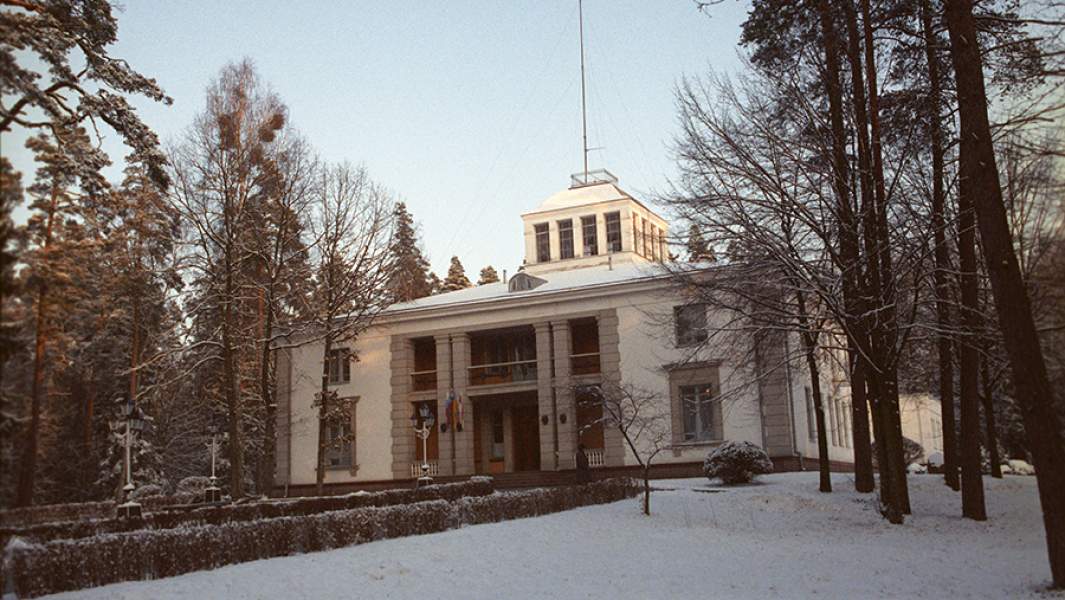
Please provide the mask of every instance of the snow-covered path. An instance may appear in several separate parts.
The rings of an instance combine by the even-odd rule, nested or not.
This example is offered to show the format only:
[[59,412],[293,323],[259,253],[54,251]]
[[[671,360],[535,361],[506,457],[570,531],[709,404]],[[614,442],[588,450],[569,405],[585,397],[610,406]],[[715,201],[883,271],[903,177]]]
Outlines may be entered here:
[[866,597],[945,598],[966,597],[993,598],[1044,597],[1049,572],[1034,477],[1009,477],[1001,481],[985,479],[990,521],[977,523],[960,519],[960,497],[945,487],[938,476],[918,475],[910,478],[914,514],[902,527],[887,525],[875,512],[872,498],[854,493],[849,475],[834,475],[836,494],[818,494],[816,472],[764,476],[760,484],[737,488],[719,488],[702,479],[654,482],[670,490],[653,493],[651,518],[640,515],[636,500],[504,523],[474,526],[438,534],[383,541],[326,552],[253,562],[156,581],[123,583],[56,596],[50,598],[148,599],[401,598],[853,598]]

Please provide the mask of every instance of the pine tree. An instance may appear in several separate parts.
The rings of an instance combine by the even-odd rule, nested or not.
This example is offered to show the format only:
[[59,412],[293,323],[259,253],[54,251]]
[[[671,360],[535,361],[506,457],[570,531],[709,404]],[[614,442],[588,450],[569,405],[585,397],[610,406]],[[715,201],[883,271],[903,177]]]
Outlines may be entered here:
[[[32,2],[5,2],[0,17],[0,29],[5,32],[4,44],[0,44],[0,89],[4,90],[5,101],[0,107],[0,134],[8,134],[15,125],[31,130],[52,133],[91,122],[94,130],[101,123],[107,123],[132,148],[136,161],[146,164],[151,178],[165,185],[164,159],[156,134],[142,122],[124,96],[137,93],[168,105],[172,103],[155,81],[133,70],[126,61],[109,56],[108,47],[117,40],[117,22],[107,0],[36,0]],[[82,189],[91,193],[107,186],[99,170],[109,162],[106,154],[87,138],[56,148],[69,175],[80,179]]]
[[481,270],[479,276],[477,283],[478,286],[492,283],[496,283],[500,281],[498,274],[494,268],[490,264]]
[[464,268],[457,256],[452,256],[447,275],[441,286],[441,292],[444,293],[468,288],[473,286],[465,274]]
[[394,222],[395,235],[390,252],[396,268],[387,286],[391,302],[406,302],[430,295],[432,291],[428,270],[429,265],[420,248],[415,224],[404,203],[400,202],[396,204],[392,217]]

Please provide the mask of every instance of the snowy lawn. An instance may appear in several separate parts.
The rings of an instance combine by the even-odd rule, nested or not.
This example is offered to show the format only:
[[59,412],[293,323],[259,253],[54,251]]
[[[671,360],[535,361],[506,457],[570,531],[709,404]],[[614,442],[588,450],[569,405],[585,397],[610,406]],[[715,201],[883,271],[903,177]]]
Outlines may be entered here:
[[1050,576],[1034,477],[1008,477],[1000,481],[986,478],[989,521],[981,524],[960,518],[960,496],[943,486],[941,476],[917,475],[909,477],[914,513],[903,526],[890,526],[876,514],[873,496],[854,494],[850,475],[834,475],[835,494],[817,493],[817,473],[788,473],[764,476],[759,484],[725,489],[702,479],[657,481],[650,518],[642,516],[636,499],[535,518],[475,526],[436,534],[382,541],[326,552],[252,562],[155,581],[123,583],[53,596],[49,598],[149,599],[370,598],[728,598],[803,597],[834,598],[883,597],[928,598],[978,597],[982,598],[1065,597],[1044,591]]

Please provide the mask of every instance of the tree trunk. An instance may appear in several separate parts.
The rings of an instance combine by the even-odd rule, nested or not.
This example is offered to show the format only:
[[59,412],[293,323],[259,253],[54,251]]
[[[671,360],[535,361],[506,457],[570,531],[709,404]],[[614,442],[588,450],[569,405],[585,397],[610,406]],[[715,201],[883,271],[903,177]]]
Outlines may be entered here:
[[323,369],[320,390],[318,421],[316,461],[316,494],[320,496],[324,494],[325,462],[325,451],[328,445],[327,426],[330,393],[329,388],[329,358],[332,347],[332,332],[328,327],[324,339]]
[[[48,325],[47,308],[49,287],[46,278],[41,281],[38,293],[35,321],[35,342],[32,387],[31,392],[31,417],[23,451],[17,489],[15,506],[20,507],[32,506],[34,497],[41,412],[45,394],[45,357],[48,340],[47,330]],[[50,260],[56,215],[58,208],[60,189],[53,183],[42,252],[44,262]]]
[[643,511],[646,516],[650,516],[650,486],[649,482],[650,478],[650,462],[648,461],[644,466],[643,472],[644,488],[644,492]]
[[243,497],[243,443],[241,437],[241,414],[236,361],[236,350],[233,346],[233,334],[232,330],[233,312],[232,303],[236,300],[232,284],[232,272],[227,264],[225,299],[223,298],[222,341],[224,392],[228,415],[228,451],[230,459],[230,485],[232,498],[237,499]]
[[1000,479],[1003,477],[1001,466],[1001,459],[998,449],[993,401],[993,392],[990,377],[987,357],[985,353],[981,361],[981,383],[986,432],[985,437],[989,456],[991,477]]
[[[825,418],[825,411],[821,396],[819,369],[816,358],[816,340],[812,339],[812,334],[804,331],[801,335],[803,343],[803,348],[809,374],[817,424],[817,436],[819,455],[819,491],[825,493],[832,492],[830,468],[829,446]],[[800,311],[804,310],[802,301],[800,299]]]
[[873,471],[868,404],[866,390],[866,367],[864,359],[857,355],[856,350],[852,348],[850,352],[852,357],[851,380],[852,404],[852,432],[855,467],[855,490],[862,493],[869,493],[875,491],[875,481]]
[[1044,359],[1025,286],[1014,250],[999,182],[988,117],[980,51],[978,47],[971,0],[947,0],[945,15],[951,39],[951,51],[957,82],[959,113],[963,128],[960,144],[960,181],[968,180],[980,230],[984,260],[991,283],[997,313],[1010,363],[1017,398],[1021,405],[1028,442],[1036,471],[1053,581],[1056,587],[1065,587],[1065,493],[1065,446]]
[[954,412],[954,377],[951,346],[951,335],[949,275],[951,269],[946,232],[944,179],[945,175],[945,152],[941,119],[942,112],[941,77],[935,51],[936,39],[933,31],[930,0],[922,0],[920,9],[930,86],[928,104],[930,123],[933,186],[931,215],[934,237],[934,253],[935,261],[934,280],[937,327],[937,343],[943,448],[943,467],[945,483],[957,492],[960,486],[958,477],[956,427]]
[[[850,198],[846,135],[843,112],[843,98],[839,77],[840,68],[838,38],[833,21],[832,11],[828,0],[819,0],[818,10],[826,62],[825,87],[829,102],[832,139],[833,187],[836,197],[836,217],[839,223],[839,244],[840,268],[843,280],[843,293],[847,316],[846,323],[848,346],[851,350],[852,378],[861,366],[861,352],[867,350],[867,334],[864,324],[860,285],[862,277],[858,225]],[[858,491],[871,491],[873,487],[871,456],[868,446],[867,418],[864,414],[864,390],[857,392],[857,386],[852,385],[852,403],[855,413],[854,419],[856,475],[855,485]],[[867,370],[861,370],[863,380],[870,374]],[[859,437],[865,433],[865,442]],[[822,441],[819,433],[819,448]]]
[[263,342],[260,359],[260,393],[264,406],[264,442],[259,481],[259,493],[268,495],[273,491],[276,466],[276,410],[274,382],[271,371],[273,353],[271,343],[273,325],[272,292],[267,303],[266,321],[263,333]]

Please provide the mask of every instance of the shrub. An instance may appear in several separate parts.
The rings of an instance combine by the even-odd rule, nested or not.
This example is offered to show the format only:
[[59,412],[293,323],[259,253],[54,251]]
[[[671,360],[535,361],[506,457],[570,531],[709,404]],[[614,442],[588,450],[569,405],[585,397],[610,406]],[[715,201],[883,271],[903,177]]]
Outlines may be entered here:
[[154,484],[147,484],[135,488],[129,495],[129,500],[138,500],[150,497],[158,497],[164,495],[164,490],[160,485]]
[[755,475],[770,473],[773,469],[772,463],[767,453],[759,447],[749,442],[737,442],[727,441],[711,452],[704,462],[704,473],[709,478],[720,478],[722,482],[728,485],[751,482]]
[[179,481],[176,487],[176,493],[180,495],[188,494],[194,497],[203,497],[204,491],[209,485],[209,478],[205,476],[191,476],[183,478]]
[[[642,486],[633,479],[610,479],[583,485],[500,493],[450,500],[436,498],[405,505],[370,506],[299,516],[285,516],[247,521],[106,534],[71,540],[66,539],[37,544],[18,542],[10,546],[4,572],[17,597],[25,598],[125,581],[165,577],[242,562],[341,547],[387,538],[438,532],[466,525],[541,515],[581,506],[617,501],[638,495]],[[360,497],[381,496],[366,493]]]
[[[903,454],[904,464],[907,466],[916,462],[924,455],[924,450],[921,444],[907,437],[903,437]],[[871,445],[873,465],[877,467],[877,448],[875,440]]]

